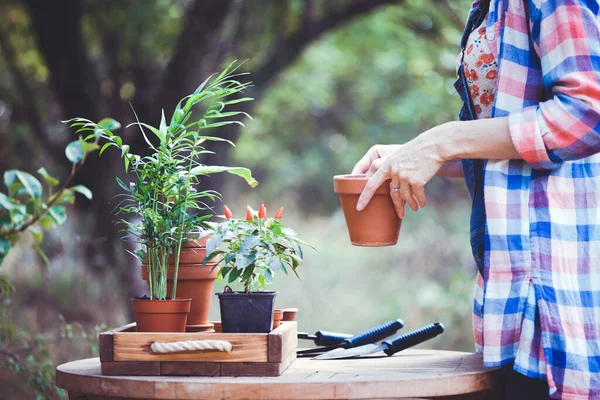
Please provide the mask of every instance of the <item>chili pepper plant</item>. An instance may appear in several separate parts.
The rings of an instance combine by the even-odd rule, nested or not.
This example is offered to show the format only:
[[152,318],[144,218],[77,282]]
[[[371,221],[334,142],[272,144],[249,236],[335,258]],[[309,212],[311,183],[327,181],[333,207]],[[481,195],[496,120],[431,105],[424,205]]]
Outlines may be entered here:
[[243,286],[243,292],[234,292],[228,287],[219,295],[223,331],[233,333],[268,333],[272,327],[273,305],[276,292],[260,290],[273,281],[274,275],[280,271],[286,274],[293,273],[299,278],[297,269],[303,262],[302,246],[307,244],[298,237],[297,233],[282,223],[283,207],[278,210],[274,217],[267,217],[266,207],[262,205],[257,213],[248,206],[245,219],[235,219],[227,206],[224,207],[225,221],[214,225],[207,243],[207,256],[204,263],[217,259],[216,267],[220,267],[219,274],[221,278],[229,283],[238,282]]
[[265,205],[261,205],[257,213],[248,206],[245,219],[234,219],[228,207],[224,206],[225,221],[219,224],[213,225],[210,238],[207,243],[207,255],[204,264],[218,257],[218,261],[215,267],[220,267],[220,277],[230,283],[237,281],[243,286],[245,292],[256,291],[264,288],[266,284],[271,283],[276,272],[281,271],[285,274],[291,272],[299,278],[297,269],[303,262],[303,256],[302,245],[308,245],[299,238],[297,233],[283,224],[281,220],[284,208],[280,208],[274,217],[267,217]]

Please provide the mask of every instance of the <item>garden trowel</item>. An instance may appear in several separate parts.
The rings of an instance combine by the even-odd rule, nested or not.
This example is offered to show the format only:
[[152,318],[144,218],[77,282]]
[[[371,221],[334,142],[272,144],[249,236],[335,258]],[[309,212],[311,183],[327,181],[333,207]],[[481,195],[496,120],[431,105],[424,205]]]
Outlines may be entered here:
[[384,341],[381,345],[373,344],[368,344],[357,347],[344,349],[344,348],[335,349],[324,354],[317,356],[311,359],[318,360],[326,360],[352,358],[382,352],[390,356],[398,352],[416,345],[433,338],[443,333],[445,327],[440,323],[433,323],[419,329],[408,332],[390,341]]
[[300,357],[312,356],[340,348],[346,349],[361,346],[368,344],[377,342],[391,336],[395,335],[397,331],[403,327],[403,322],[399,319],[397,320],[392,320],[374,328],[351,337],[333,345],[308,349],[297,350],[297,355]]

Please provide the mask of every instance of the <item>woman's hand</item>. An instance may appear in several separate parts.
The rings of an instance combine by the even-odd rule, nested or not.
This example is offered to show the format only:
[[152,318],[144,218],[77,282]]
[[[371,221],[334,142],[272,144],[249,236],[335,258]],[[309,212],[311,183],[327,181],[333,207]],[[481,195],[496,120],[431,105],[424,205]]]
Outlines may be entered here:
[[424,191],[424,187],[445,163],[439,152],[433,136],[428,131],[409,142],[403,145],[378,145],[371,148],[367,153],[357,164],[353,170],[353,174],[366,173],[369,180],[357,203],[357,210],[360,211],[365,208],[380,185],[387,180],[391,178],[391,191],[390,195],[393,201],[398,218],[404,218],[406,202],[415,211],[426,205],[426,199]]

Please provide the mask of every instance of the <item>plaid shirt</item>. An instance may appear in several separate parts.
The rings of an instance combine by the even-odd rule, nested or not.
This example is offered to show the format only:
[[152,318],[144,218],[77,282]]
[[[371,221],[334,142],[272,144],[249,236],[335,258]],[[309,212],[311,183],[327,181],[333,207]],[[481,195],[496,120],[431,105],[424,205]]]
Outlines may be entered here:
[[487,23],[488,42],[499,63],[498,91],[492,117],[508,116],[512,139],[523,160],[487,161],[484,174],[484,189],[486,224],[484,264],[484,278],[480,274],[474,304],[474,326],[476,341],[487,365],[496,366],[514,362],[516,370],[530,377],[547,379],[553,398],[572,399],[600,398],[600,153],[600,63],[600,14],[598,1],[551,0],[497,0],[492,0]]

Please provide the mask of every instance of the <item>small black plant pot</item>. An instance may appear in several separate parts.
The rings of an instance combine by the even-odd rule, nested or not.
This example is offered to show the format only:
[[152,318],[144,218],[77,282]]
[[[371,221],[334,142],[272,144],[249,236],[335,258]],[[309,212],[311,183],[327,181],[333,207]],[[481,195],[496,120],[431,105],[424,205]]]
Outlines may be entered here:
[[221,292],[216,294],[219,298],[221,315],[222,329],[223,333],[269,333],[272,329],[272,325],[274,305],[274,299],[277,293],[274,291],[266,291],[262,292]]

